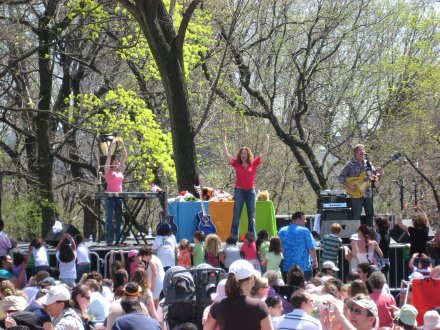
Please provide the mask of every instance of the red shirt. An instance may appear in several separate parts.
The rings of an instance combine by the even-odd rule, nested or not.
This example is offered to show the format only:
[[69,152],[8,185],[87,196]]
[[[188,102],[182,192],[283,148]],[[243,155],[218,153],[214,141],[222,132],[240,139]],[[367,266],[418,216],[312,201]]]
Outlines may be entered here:
[[378,290],[374,290],[370,295],[370,298],[375,302],[378,309],[379,322],[379,327],[392,327],[394,318],[394,313],[392,305],[396,306],[396,301],[392,295],[384,293]]
[[255,242],[251,242],[250,244],[246,242],[244,242],[241,248],[241,251],[242,249],[244,255],[244,259],[250,260],[253,259],[258,259],[256,244]]
[[238,188],[248,190],[255,188],[255,180],[257,168],[261,165],[263,161],[260,157],[256,157],[251,163],[244,167],[234,157],[229,163],[235,168],[236,172],[236,180],[235,187]]

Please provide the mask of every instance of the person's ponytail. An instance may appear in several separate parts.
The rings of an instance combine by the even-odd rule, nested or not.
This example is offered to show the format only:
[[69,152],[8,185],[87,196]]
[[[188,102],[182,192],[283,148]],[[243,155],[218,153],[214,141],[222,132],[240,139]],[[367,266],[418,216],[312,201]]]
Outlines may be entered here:
[[228,298],[232,298],[237,297],[243,294],[241,287],[241,285],[239,281],[234,273],[229,273],[228,276],[225,286],[225,291],[226,295]]

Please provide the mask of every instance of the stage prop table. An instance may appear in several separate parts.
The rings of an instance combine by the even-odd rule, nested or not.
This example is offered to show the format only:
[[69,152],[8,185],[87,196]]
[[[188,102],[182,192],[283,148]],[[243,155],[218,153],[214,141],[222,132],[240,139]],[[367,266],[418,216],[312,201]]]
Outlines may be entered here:
[[[187,202],[169,202],[169,213],[175,217],[175,221],[178,227],[177,239],[178,241],[184,238],[189,239],[192,243],[193,239],[193,234],[197,229],[197,213],[201,211],[201,207],[200,202],[192,201]],[[223,242],[229,237],[232,223],[233,210],[234,202],[212,202],[203,202],[206,210],[210,216],[217,229],[217,233]],[[270,236],[278,235],[276,226],[274,209],[272,201],[256,201],[256,231],[264,229],[268,231]],[[240,237],[247,231],[247,211],[245,206],[240,219]]]

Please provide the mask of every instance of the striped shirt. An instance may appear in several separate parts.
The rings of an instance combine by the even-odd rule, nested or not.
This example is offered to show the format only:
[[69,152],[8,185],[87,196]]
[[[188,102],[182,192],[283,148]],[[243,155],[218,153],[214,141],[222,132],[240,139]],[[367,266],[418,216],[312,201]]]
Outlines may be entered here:
[[339,248],[341,247],[342,243],[342,239],[339,237],[333,234],[328,234],[323,237],[320,242],[320,245],[322,249],[320,262],[321,264],[326,261],[331,261],[335,263],[336,266],[338,263],[338,258]]
[[275,329],[280,330],[288,330],[292,329],[301,330],[321,330],[322,328],[320,321],[312,316],[308,314],[302,309],[295,309],[290,313],[286,314],[281,317]]

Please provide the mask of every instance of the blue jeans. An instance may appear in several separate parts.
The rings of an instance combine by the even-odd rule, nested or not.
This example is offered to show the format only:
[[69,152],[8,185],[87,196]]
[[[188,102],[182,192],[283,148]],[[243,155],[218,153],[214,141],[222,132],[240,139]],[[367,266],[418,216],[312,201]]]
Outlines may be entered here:
[[369,227],[373,227],[374,210],[372,198],[364,197],[362,198],[352,198],[351,202],[353,215],[353,220],[360,220],[363,207],[365,210],[367,224]]
[[[106,222],[105,220],[106,242],[111,245],[114,241],[117,245],[119,242],[121,237],[122,211],[121,213],[122,207],[122,199],[113,197],[111,198],[106,195],[105,198],[105,216]],[[115,216],[115,226],[113,226],[113,213]]]
[[234,188],[234,198],[233,221],[231,231],[231,236],[238,238],[239,234],[240,217],[243,209],[244,203],[246,203],[248,219],[248,232],[253,232],[256,236],[255,223],[255,210],[256,194],[255,189],[245,190],[246,189]]
[[91,269],[91,265],[89,264],[84,264],[78,265],[78,264],[76,265],[77,277],[76,282],[79,283],[84,273],[85,274],[90,273]]

